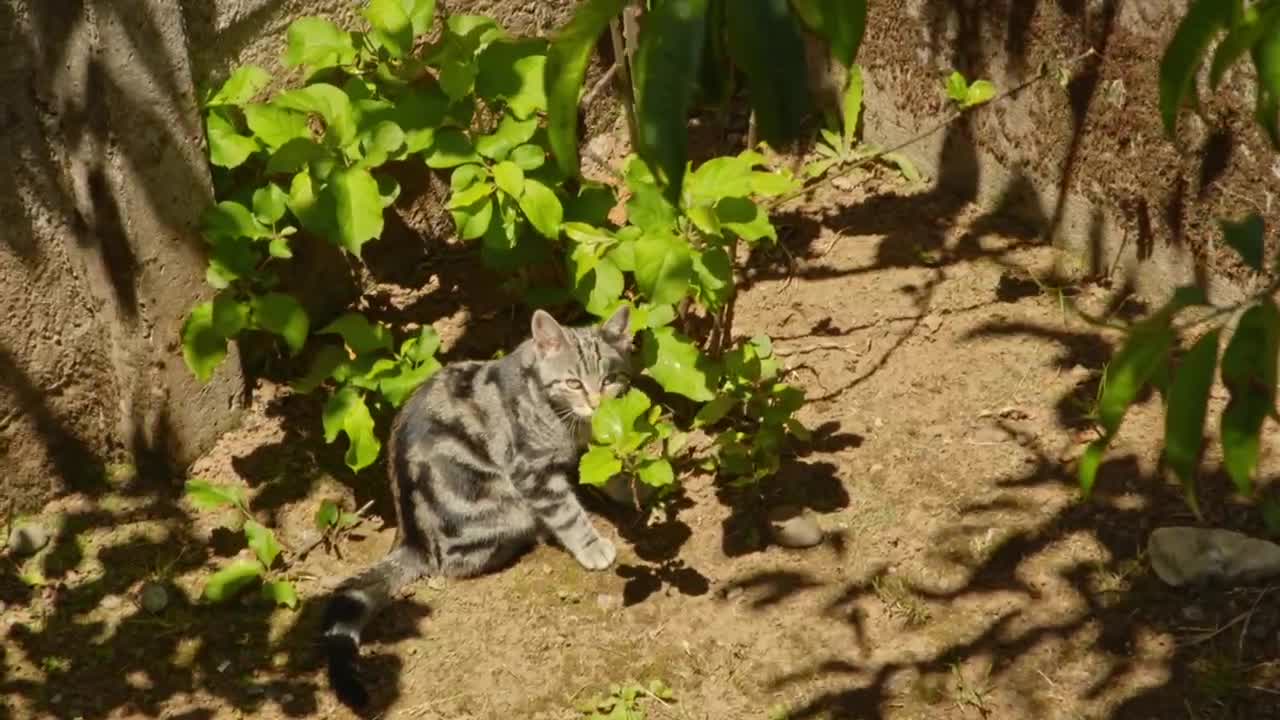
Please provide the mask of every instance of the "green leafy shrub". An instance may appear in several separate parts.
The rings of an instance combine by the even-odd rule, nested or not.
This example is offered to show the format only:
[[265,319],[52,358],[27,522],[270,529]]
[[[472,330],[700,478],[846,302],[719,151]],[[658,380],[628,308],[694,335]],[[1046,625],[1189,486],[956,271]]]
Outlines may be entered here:
[[259,523],[248,509],[242,491],[236,487],[215,485],[201,480],[191,480],[186,483],[185,491],[188,501],[198,509],[211,510],[230,507],[236,510],[242,522],[241,528],[249,548],[254,552],[254,558],[232,560],[207,579],[202,592],[203,599],[212,603],[220,603],[229,600],[255,584],[259,585],[262,596],[273,604],[294,609],[298,603],[297,593],[290,581],[277,569],[282,550],[272,530]]
[[[401,194],[388,164],[420,163],[424,171],[448,173],[450,193],[445,204],[460,239],[473,245],[487,265],[512,277],[507,286],[532,306],[574,305],[600,319],[629,304],[642,371],[663,394],[653,398],[638,388],[602,407],[582,469],[584,482],[601,483],[622,472],[665,492],[677,483],[674,459],[689,448],[677,426],[727,429],[703,465],[751,482],[776,471],[784,442],[805,430],[793,417],[804,395],[783,382],[765,337],[733,348],[727,318],[736,293],[738,250],[778,242],[766,203],[803,188],[789,172],[772,169],[756,148],[688,167],[682,139],[691,90],[680,83],[647,82],[682,57],[697,66],[705,38],[744,63],[748,86],[763,98],[791,96],[795,78],[782,77],[754,56],[765,51],[753,37],[776,24],[797,39],[801,20],[823,27],[842,62],[852,63],[866,9],[816,0],[797,4],[797,18],[781,3],[771,3],[751,17],[706,24],[706,2],[669,1],[651,10],[636,58],[640,154],[628,159],[619,188],[579,178],[575,132],[578,99],[592,45],[623,3],[587,1],[551,42],[511,36],[488,17],[436,14],[433,1],[388,0],[367,6],[365,31],[349,31],[321,18],[301,18],[288,28],[285,64],[303,69],[304,84],[262,98],[271,76],[253,65],[240,68],[203,103],[219,201],[205,213],[201,228],[209,247],[208,282],[218,293],[191,310],[182,331],[184,358],[194,374],[206,382],[227,353],[227,343],[252,332],[276,336],[285,355],[306,357],[309,368],[290,383],[299,392],[325,391],[324,434],[328,443],[346,435],[346,464],[357,471],[374,463],[381,452],[376,419],[395,409],[438,368],[439,339],[432,328],[392,328],[350,311],[316,329],[307,310],[282,282],[279,270],[300,243],[323,241],[358,261],[366,243],[382,235],[384,212]],[[846,93],[844,138],[852,138],[860,110],[861,75]],[[681,330],[695,314],[713,319],[711,336],[690,337]],[[785,136],[787,119],[760,117],[765,139]],[[695,405],[678,413],[667,402],[676,395]],[[608,219],[621,202],[626,220]]]

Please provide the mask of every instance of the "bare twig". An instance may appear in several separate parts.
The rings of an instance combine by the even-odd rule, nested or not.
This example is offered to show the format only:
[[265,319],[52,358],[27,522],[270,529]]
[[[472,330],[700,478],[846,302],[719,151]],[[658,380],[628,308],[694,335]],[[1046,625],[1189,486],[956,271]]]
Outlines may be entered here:
[[[1025,81],[998,94],[983,104],[955,110],[917,134],[893,146],[859,158],[840,167],[838,171],[828,173],[807,183],[796,191],[779,196],[767,204],[769,209],[777,208],[820,187],[829,184],[837,178],[845,176],[856,169],[877,162],[918,142],[944,129],[959,118],[973,111],[994,105],[1042,81],[1051,75],[1049,66],[1045,65],[1034,75]],[[1091,48],[1083,53],[1063,61],[1058,67],[1073,65],[1096,55],[1096,51]]]
[[1245,639],[1252,616],[1263,598],[1275,587],[1273,586],[1268,586],[1258,595],[1246,616],[1239,636],[1237,658],[1243,660],[1244,645]]
[[606,86],[622,68],[622,64],[616,60],[606,71],[587,94],[582,97],[581,106],[589,106],[595,98]]
[[[856,343],[848,343],[827,342],[823,343],[817,343],[791,348],[777,347],[775,343],[774,354],[781,356],[800,355],[825,350],[848,350],[855,349]],[[863,353],[858,352],[859,355]]]

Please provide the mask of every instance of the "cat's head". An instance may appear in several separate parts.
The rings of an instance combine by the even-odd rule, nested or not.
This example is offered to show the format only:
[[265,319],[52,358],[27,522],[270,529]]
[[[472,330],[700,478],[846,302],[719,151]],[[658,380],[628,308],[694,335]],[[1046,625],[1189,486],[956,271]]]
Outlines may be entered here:
[[564,327],[545,311],[535,311],[531,324],[536,369],[543,386],[554,404],[580,419],[590,418],[605,397],[615,397],[627,391],[631,369],[631,333],[629,328],[630,308],[624,305],[600,326]]

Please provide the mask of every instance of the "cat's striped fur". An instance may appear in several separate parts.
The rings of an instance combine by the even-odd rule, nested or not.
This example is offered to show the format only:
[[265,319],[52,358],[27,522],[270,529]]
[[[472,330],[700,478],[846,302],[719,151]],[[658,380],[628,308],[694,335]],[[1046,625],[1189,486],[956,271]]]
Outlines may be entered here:
[[554,537],[588,570],[602,570],[614,563],[615,547],[595,530],[573,492],[578,460],[589,434],[590,418],[602,398],[624,391],[630,369],[631,338],[626,305],[599,327],[561,327],[548,313],[536,311],[531,322],[532,336],[506,357],[491,361],[454,363],[443,368],[409,398],[393,424],[387,455],[399,529],[392,551],[374,566],[342,583],[331,598],[322,622],[330,681],[340,700],[358,709],[368,703],[368,694],[357,676],[358,643],[363,627],[403,586],[425,575],[468,576],[498,568],[544,534]]

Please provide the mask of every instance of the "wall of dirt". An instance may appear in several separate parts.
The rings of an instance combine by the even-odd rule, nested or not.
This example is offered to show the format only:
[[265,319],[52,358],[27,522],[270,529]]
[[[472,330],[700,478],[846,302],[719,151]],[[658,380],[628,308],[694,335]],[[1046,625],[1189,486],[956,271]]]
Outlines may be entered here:
[[[1047,1],[1043,0],[885,0],[873,4],[860,59],[866,74],[865,139],[887,147],[904,141],[931,126],[948,111],[943,82],[953,68],[971,78],[987,78],[1003,91],[1033,79],[1047,62],[1048,77],[1010,98],[982,109],[904,151],[954,199],[957,210],[968,199],[1023,216],[1028,243],[1051,239],[1063,249],[1062,275],[1108,277],[1117,284],[1129,283],[1144,295],[1160,297],[1176,284],[1199,276],[1224,301],[1238,296],[1249,273],[1220,241],[1218,218],[1238,219],[1253,211],[1262,213],[1272,228],[1280,219],[1272,200],[1280,173],[1280,161],[1252,120],[1252,69],[1235,68],[1216,93],[1202,85],[1203,115],[1183,113],[1177,146],[1166,138],[1157,112],[1159,59],[1188,3],[1162,0]],[[1053,68],[1065,66],[1071,74],[1064,87]],[[1097,55],[1069,63],[1092,48]]]
[[178,351],[178,336],[184,310],[204,293],[202,243],[193,228],[211,193],[192,90],[181,12],[171,3],[50,3],[39,0],[0,1],[0,38],[7,50],[1,58],[0,161],[0,456],[6,461],[0,503],[31,510],[68,486],[91,490],[117,462],[153,473],[166,473],[190,459],[235,421],[243,387],[235,356],[210,385],[201,387],[189,376]]

